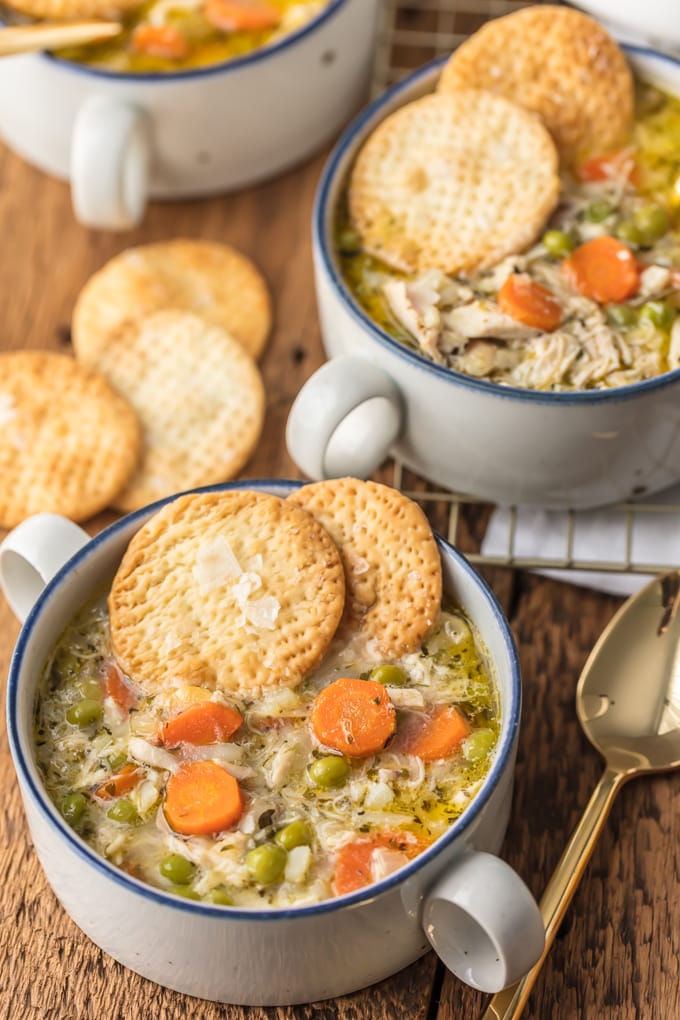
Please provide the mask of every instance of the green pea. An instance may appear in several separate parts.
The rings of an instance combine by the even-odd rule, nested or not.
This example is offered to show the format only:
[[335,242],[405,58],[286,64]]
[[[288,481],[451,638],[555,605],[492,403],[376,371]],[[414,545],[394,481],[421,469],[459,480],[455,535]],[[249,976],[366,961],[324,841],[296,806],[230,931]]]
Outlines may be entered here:
[[75,792],[65,796],[61,802],[60,807],[61,814],[69,825],[74,828],[82,821],[87,805],[87,799],[85,795],[79,792]]
[[635,324],[637,320],[637,311],[633,306],[622,304],[618,305],[609,305],[607,308],[607,314],[610,324],[616,327],[623,328],[627,328]]
[[162,875],[176,885],[185,886],[190,884],[196,872],[196,868],[194,864],[186,858],[178,854],[170,854],[160,862],[159,869]]
[[641,308],[639,314],[640,321],[646,321],[650,322],[657,328],[666,330],[670,328],[675,318],[676,312],[675,308],[668,302],[664,301],[648,301]]
[[403,686],[408,683],[408,674],[400,667],[390,664],[383,664],[373,668],[369,674],[369,678],[386,686],[393,686],[398,687]]
[[54,669],[62,679],[73,679],[78,675],[80,667],[80,661],[73,653],[65,652],[58,655],[54,663]]
[[352,255],[359,254],[361,250],[361,240],[357,232],[350,228],[345,228],[340,234],[338,238],[338,248],[341,254],[346,255]]
[[257,883],[265,885],[272,884],[282,877],[286,865],[287,853],[283,848],[272,843],[268,843],[257,847],[247,853],[245,860],[246,866]]
[[221,887],[217,887],[209,892],[205,898],[208,902],[219,905],[230,906],[234,904],[233,898],[225,888]]
[[634,214],[634,222],[640,234],[641,242],[644,246],[651,246],[667,232],[669,224],[668,214],[663,207],[656,205],[646,205],[637,210]]
[[315,785],[324,788],[338,787],[344,784],[350,772],[350,766],[344,758],[334,755],[328,755],[314,761],[309,768],[309,775]]
[[100,682],[95,679],[86,677],[79,679],[75,685],[76,689],[83,699],[90,700],[101,701],[103,692]]
[[632,246],[636,246],[640,245],[642,240],[640,232],[638,228],[634,222],[630,220],[623,220],[617,225],[615,233],[618,238],[624,243]]
[[602,222],[610,216],[614,210],[611,204],[603,200],[596,200],[589,205],[584,213],[589,222],[598,223]]
[[471,733],[464,741],[462,747],[465,758],[469,761],[474,762],[483,759],[491,750],[495,743],[495,734],[491,729],[485,728],[481,728]]
[[171,887],[168,891],[177,896],[191,900],[200,900],[200,896],[192,889],[188,886],[178,884]]
[[101,702],[94,699],[84,699],[73,704],[68,710],[66,714],[66,718],[69,723],[82,727],[86,727],[98,721],[102,715],[102,706]]
[[129,798],[120,798],[111,806],[107,812],[107,816],[112,820],[121,824],[131,825],[136,824],[139,820],[139,815],[137,809]]
[[570,236],[566,232],[559,230],[550,230],[545,232],[542,238],[542,243],[549,254],[556,258],[563,258],[570,254],[573,249],[574,244]]
[[312,832],[310,826],[303,820],[297,819],[287,825],[276,833],[275,837],[275,842],[285,850],[288,851],[298,846],[305,845],[310,845],[312,841]]

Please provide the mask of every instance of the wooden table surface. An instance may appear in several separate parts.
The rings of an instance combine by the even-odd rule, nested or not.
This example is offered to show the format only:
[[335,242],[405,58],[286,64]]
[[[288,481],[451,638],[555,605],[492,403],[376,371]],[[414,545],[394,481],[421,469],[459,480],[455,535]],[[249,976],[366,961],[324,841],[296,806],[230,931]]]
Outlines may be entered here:
[[[204,201],[152,205],[142,227],[125,235],[89,231],[74,223],[67,186],[38,173],[0,146],[0,290],[2,313],[0,349],[43,348],[69,351],[69,318],[80,286],[106,259],[129,245],[183,235],[229,242],[252,257],[263,270],[275,298],[276,326],[261,364],[268,396],[265,435],[242,477],[300,477],[285,449],[283,437],[288,407],[302,383],[323,360],[312,278],[309,223],[314,190],[323,155],[274,182],[237,195]],[[431,953],[382,984],[342,999],[295,1008],[240,1008],[192,999],[164,989],[133,974],[102,953],[73,925],[52,894],[32,849],[3,727],[0,723],[0,759],[3,781],[3,810],[0,816],[0,1020],[177,1020],[186,1016],[196,1020],[392,1020],[465,1020],[477,1017],[486,1001],[447,972]],[[620,795],[524,1014],[536,1020],[581,1018],[667,1020],[680,1016],[680,776],[664,775],[631,782]],[[496,568],[484,571],[505,608],[519,646],[524,679],[524,703],[513,812],[502,854],[539,896],[601,772],[601,761],[580,732],[574,710],[575,685],[588,652],[620,602],[615,598],[529,575]],[[0,597],[0,675],[4,684],[19,626]],[[92,533],[112,517],[89,522]],[[467,525],[479,528],[474,509]]]

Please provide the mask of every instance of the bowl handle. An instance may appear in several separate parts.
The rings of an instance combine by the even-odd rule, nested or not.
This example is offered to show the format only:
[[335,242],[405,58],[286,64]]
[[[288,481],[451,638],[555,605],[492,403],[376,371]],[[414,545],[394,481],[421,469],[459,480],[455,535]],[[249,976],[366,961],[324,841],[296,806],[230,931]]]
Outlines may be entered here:
[[492,993],[512,984],[529,971],[541,956],[545,941],[544,925],[537,904],[525,884],[509,865],[496,856],[483,852],[472,851],[459,858],[436,883],[425,899],[422,921],[425,934],[440,958],[455,975],[472,987]]
[[289,414],[286,430],[286,441],[289,453],[303,472],[314,480],[350,475],[363,478],[372,474],[383,461],[401,429],[404,417],[403,402],[397,386],[383,370],[362,358],[344,354],[328,362],[315,372],[299,391]]
[[149,120],[146,113],[136,106],[99,95],[93,95],[79,109],[75,122],[71,145],[70,171],[73,207],[77,218],[84,226],[123,230],[136,226],[142,218],[147,204],[150,155]]
[[89,535],[77,525],[65,517],[50,513],[41,513],[28,518],[8,534],[0,545],[0,586],[10,607],[20,622],[24,621],[38,597],[48,582],[68,560],[90,540]]

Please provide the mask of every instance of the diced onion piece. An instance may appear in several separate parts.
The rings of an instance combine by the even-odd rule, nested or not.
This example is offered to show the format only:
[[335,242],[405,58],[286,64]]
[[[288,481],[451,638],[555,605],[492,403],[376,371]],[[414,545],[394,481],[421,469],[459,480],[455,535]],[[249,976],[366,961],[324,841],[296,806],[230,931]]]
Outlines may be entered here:
[[156,747],[139,737],[131,737],[128,746],[130,757],[135,761],[175,773],[180,768],[179,763],[172,754],[162,748]]
[[302,845],[292,848],[288,853],[284,874],[285,880],[298,883],[303,881],[311,863],[312,855],[310,847],[305,845]]
[[424,707],[424,699],[421,691],[411,688],[388,687],[385,688],[395,707],[408,708],[420,708]]
[[364,799],[364,805],[370,809],[378,810],[388,805],[394,798],[394,794],[392,789],[386,782],[369,782]]
[[408,863],[409,859],[403,852],[384,847],[378,847],[373,852],[371,856],[371,873],[372,881],[376,882],[384,878],[393,873],[403,866]]

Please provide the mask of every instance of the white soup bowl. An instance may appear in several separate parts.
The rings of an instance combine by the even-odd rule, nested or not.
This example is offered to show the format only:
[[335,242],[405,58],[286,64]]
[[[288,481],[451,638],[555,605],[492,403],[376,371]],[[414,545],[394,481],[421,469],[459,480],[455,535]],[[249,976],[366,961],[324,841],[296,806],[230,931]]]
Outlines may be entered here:
[[[21,618],[28,612],[11,664],[8,695],[8,727],[11,750],[35,848],[52,889],[72,919],[103,950],[129,968],[158,983],[194,996],[237,1004],[274,1005],[308,1002],[348,993],[389,976],[425,953],[431,944],[454,973],[473,986],[490,992],[514,982],[538,960],[544,944],[543,924],[535,901],[518,875],[497,856],[509,818],[522,693],[517,656],[509,627],[490,590],[458,551],[439,538],[446,593],[467,612],[485,646],[500,698],[501,726],[497,749],[489,772],[472,803],[443,836],[401,870],[363,890],[313,905],[290,909],[249,910],[185,901],[142,883],[103,859],[67,825],[47,794],[34,758],[33,715],[39,680],[49,654],[77,610],[112,577],[131,537],[164,501],[126,517],[91,540],[75,524],[51,514],[31,517],[8,535],[0,548],[0,581],[11,606]],[[245,486],[285,496],[299,483],[247,482]]]
[[227,191],[264,180],[307,157],[337,133],[365,96],[371,70],[379,0],[334,0],[307,24],[274,43],[227,62],[171,73],[124,73],[71,62],[43,52],[0,59],[0,135],[11,148],[44,171],[71,181],[75,214],[84,225],[124,230],[141,221],[148,197],[165,199],[192,197]]
[[[313,248],[317,298],[324,346],[330,360],[305,383],[294,404],[287,425],[287,447],[300,468],[311,478],[371,474],[390,451],[427,480],[461,493],[503,504],[525,503],[555,508],[582,508],[598,506],[658,491],[680,480],[680,370],[618,389],[551,393],[515,388],[467,376],[434,363],[396,341],[367,316],[343,280],[334,248],[334,226],[338,202],[359,149],[377,125],[396,108],[434,89],[443,61],[423,68],[378,98],[347,129],[328,160],[318,187],[313,224]],[[633,68],[645,81],[680,96],[680,60],[639,47],[625,47]]]

